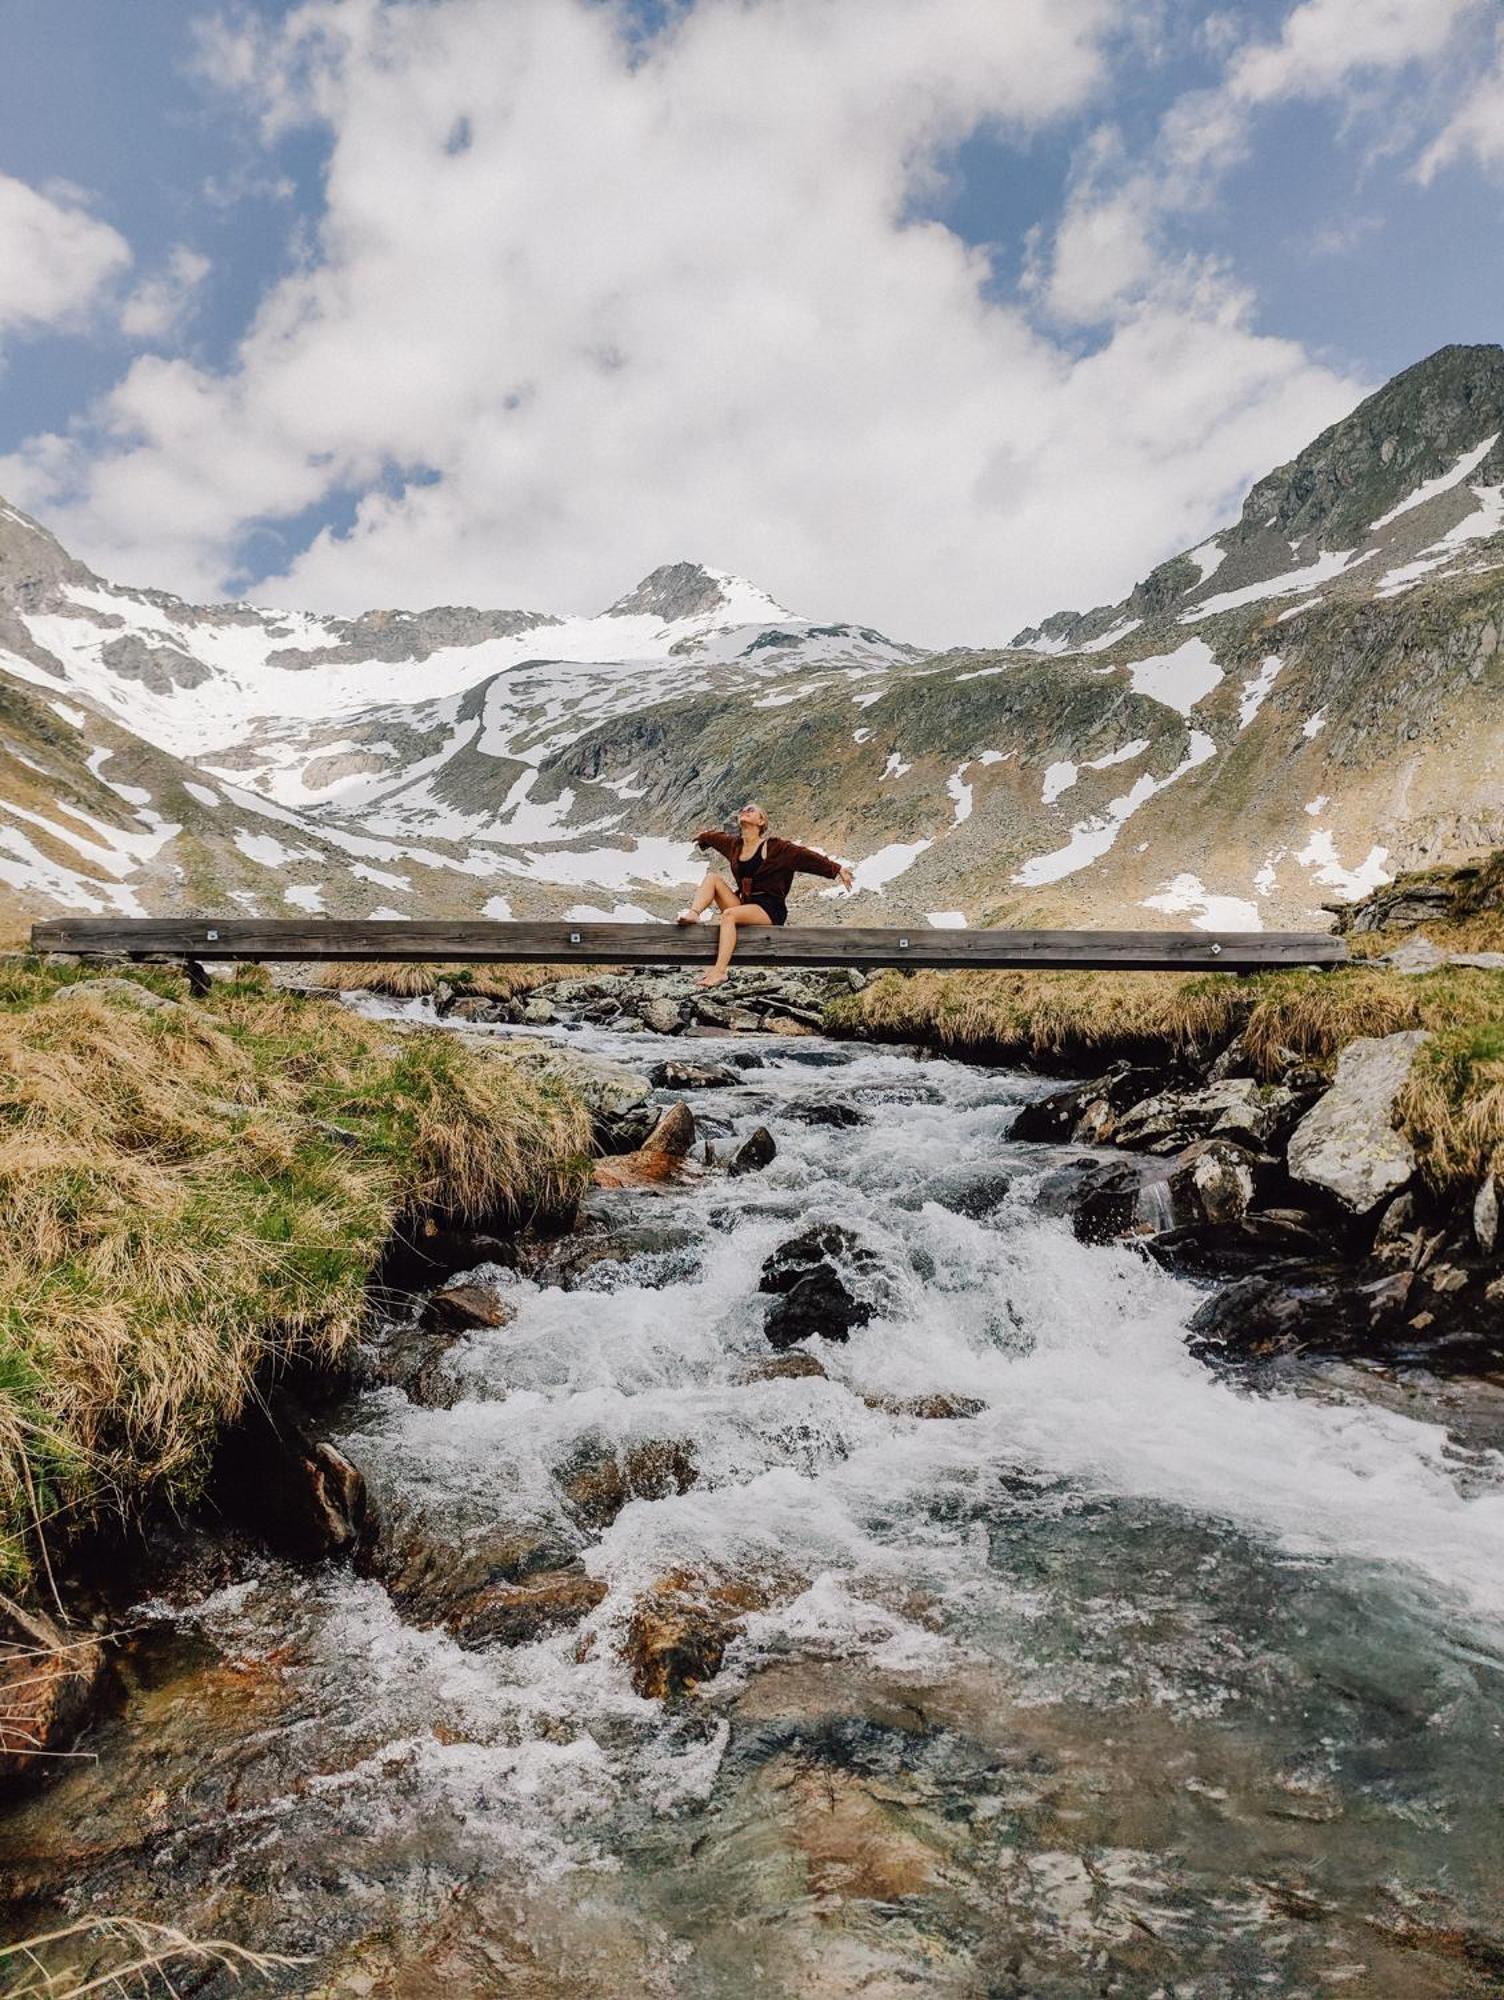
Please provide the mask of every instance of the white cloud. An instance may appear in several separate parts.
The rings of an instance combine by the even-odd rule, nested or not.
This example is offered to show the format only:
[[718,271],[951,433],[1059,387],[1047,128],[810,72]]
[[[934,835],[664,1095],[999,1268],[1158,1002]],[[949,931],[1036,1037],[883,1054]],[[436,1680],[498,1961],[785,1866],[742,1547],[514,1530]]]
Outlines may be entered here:
[[1493,66],[1476,82],[1449,123],[1422,156],[1417,171],[1422,183],[1429,183],[1440,170],[1469,156],[1485,169],[1495,170],[1504,165],[1504,28],[1499,29]]
[[137,286],[122,306],[120,325],[126,336],[139,339],[162,339],[174,331],[193,303],[195,292],[211,269],[210,259],[184,245],[174,247],[163,270]]
[[336,609],[440,600],[595,608],[659,562],[688,555],[750,575],[801,612],[859,617],[921,640],[993,639],[1062,603],[1112,596],[1207,524],[1243,486],[1351,406],[1360,389],[1251,327],[1250,303],[1212,272],[1182,271],[1158,286],[1130,204],[1095,221],[1084,206],[1054,268],[1059,304],[1079,317],[1137,291],[1107,344],[1082,358],[991,297],[989,261],[942,227],[905,218],[952,144],[980,126],[1022,135],[1092,99],[1119,0],[928,0],[704,0],[647,50],[626,48],[615,7],[558,0],[486,8],[449,0],[418,7],[314,0],[248,39],[223,31],[205,59],[280,126],[299,116],[327,121],[333,142],[316,256],[272,290],[225,373],[154,355],[139,358],[101,411],[102,435],[82,444],[43,437],[0,465],[0,482],[103,570],[217,596],[241,534],[395,468],[428,468],[433,483],[367,493],[350,534],[263,554],[258,598]]
[[130,264],[130,248],[120,233],[88,213],[71,190],[59,190],[53,198],[10,176],[0,175],[0,331],[33,331],[76,321],[94,301],[103,286]]
[[1151,238],[1154,205],[1152,192],[1142,176],[1107,197],[1084,191],[1070,202],[1055,236],[1046,302],[1059,319],[1088,324],[1106,318],[1121,300],[1141,290],[1154,274],[1157,262]]
[[1227,82],[1231,95],[1246,103],[1261,103],[1284,97],[1321,95],[1344,86],[1356,72],[1396,69],[1438,55],[1464,15],[1482,5],[1484,0],[1305,0],[1287,16],[1277,41],[1246,46],[1233,62]]

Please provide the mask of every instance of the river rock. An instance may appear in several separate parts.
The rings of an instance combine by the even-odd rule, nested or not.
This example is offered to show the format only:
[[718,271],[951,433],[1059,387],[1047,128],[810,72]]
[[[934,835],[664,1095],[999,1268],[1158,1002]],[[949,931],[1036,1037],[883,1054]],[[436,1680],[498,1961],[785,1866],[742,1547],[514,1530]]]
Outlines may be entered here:
[[695,1138],[695,1122],[688,1106],[680,1101],[665,1111],[647,1140],[636,1151],[595,1161],[593,1172],[594,1184],[602,1188],[621,1189],[657,1185],[676,1178],[682,1172]]
[[741,1632],[747,1614],[766,1608],[780,1596],[790,1596],[800,1585],[789,1579],[717,1577],[681,1570],[664,1575],[636,1602],[628,1623],[623,1650],[635,1691],[647,1699],[662,1699],[688,1692],[719,1671],[727,1646]]
[[1197,1137],[1219,1136],[1237,1139],[1255,1148],[1270,1144],[1282,1120],[1299,1107],[1295,1094],[1283,1085],[1265,1085],[1247,1077],[1231,1077],[1195,1090],[1166,1090],[1130,1106],[1110,1132],[1111,1144],[1161,1154],[1179,1152]]
[[1181,1156],[1168,1182],[1175,1220],[1183,1226],[1201,1224],[1224,1226],[1238,1223],[1254,1203],[1257,1163],[1247,1149],[1228,1138],[1212,1138],[1194,1143]]
[[866,1395],[862,1399],[867,1408],[888,1415],[929,1420],[955,1420],[973,1417],[988,1408],[984,1400],[969,1397],[939,1393],[906,1397],[882,1395]]
[[42,1613],[27,1609],[0,1594],[0,1787],[9,1792],[18,1782],[57,1774],[62,1767],[57,1761],[95,1709],[106,1683],[103,1649],[95,1639],[65,1631]]
[[758,1125],[738,1149],[729,1163],[728,1172],[735,1176],[763,1169],[776,1157],[777,1147],[772,1135],[766,1127]]
[[1008,1133],[1011,1139],[1042,1142],[1075,1140],[1090,1143],[1106,1143],[1115,1131],[1119,1115],[1164,1088],[1165,1071],[1121,1063],[1086,1083],[1070,1086],[1021,1106]]
[[368,1521],[366,1485],[359,1468],[332,1441],[319,1437],[307,1412],[285,1389],[273,1389],[253,1399],[221,1440],[211,1481],[212,1496],[225,1513],[276,1550],[296,1558],[314,1560],[355,1553],[365,1537]]
[[462,1646],[497,1644],[509,1646],[531,1643],[555,1631],[576,1625],[601,1603],[608,1592],[605,1583],[587,1573],[579,1561],[558,1568],[540,1571],[517,1583],[499,1582],[488,1585],[453,1607],[444,1621]]
[[617,1062],[580,1051],[531,1046],[509,1055],[532,1071],[556,1077],[578,1096],[590,1111],[597,1145],[605,1152],[625,1152],[640,1146],[652,1130],[656,1115],[650,1102],[652,1087],[647,1077]]
[[657,1089],[708,1089],[735,1086],[740,1080],[735,1071],[722,1065],[697,1063],[687,1060],[677,1059],[657,1063],[649,1073],[651,1082]]
[[1490,1172],[1481,1181],[1472,1206],[1471,1217],[1475,1240],[1483,1253],[1491,1255],[1495,1250],[1498,1238],[1500,1214],[1496,1177]]
[[585,1526],[597,1531],[607,1528],[630,1501],[641,1499],[656,1500],[686,1493],[699,1476],[692,1442],[680,1439],[646,1441],[615,1450],[605,1445],[589,1453],[560,1481],[562,1492],[576,1518]]
[[812,1378],[827,1379],[827,1371],[819,1360],[805,1350],[797,1348],[756,1362],[743,1372],[739,1379],[743,1386],[768,1380]]
[[699,1254],[701,1238],[685,1226],[666,1222],[621,1223],[613,1213],[609,1226],[559,1239],[542,1246],[534,1270],[539,1283],[568,1291],[591,1285],[592,1274],[641,1258],[672,1260],[675,1266],[692,1264]]
[[860,1246],[852,1233],[838,1223],[816,1224],[777,1249],[763,1265],[758,1291],[774,1296],[763,1328],[769,1343],[780,1350],[814,1336],[845,1342],[853,1329],[866,1325],[874,1315],[874,1305],[852,1293],[837,1264],[859,1271],[876,1267],[874,1254]]
[[684,1023],[684,1010],[680,1002],[664,996],[657,996],[645,1000],[638,1010],[638,1017],[645,1027],[656,1033],[667,1035],[677,1034]]
[[424,1626],[445,1624],[458,1628],[473,1609],[489,1601],[499,1588],[520,1585],[543,1575],[570,1571],[578,1556],[577,1542],[558,1524],[500,1521],[458,1542],[448,1525],[420,1515],[382,1524],[373,1544],[362,1555],[362,1567],[382,1580],[397,1607],[411,1622]]
[[816,1027],[786,1015],[781,1015],[776,1017],[770,1017],[766,1023],[767,1033],[786,1038],[796,1038],[811,1037],[817,1033]]
[[1330,1353],[1383,1351],[1405,1336],[1415,1282],[1413,1272],[1375,1273],[1373,1266],[1360,1267],[1365,1276],[1336,1264],[1289,1264],[1239,1280],[1205,1302],[1189,1321],[1193,1353],[1230,1359],[1258,1359],[1302,1351]]
[[870,1122],[868,1115],[856,1106],[836,1099],[809,1098],[792,1100],[785,1106],[785,1114],[795,1121],[810,1126],[842,1129],[858,1127]]
[[1231,1225],[1220,1223],[1193,1223],[1168,1229],[1145,1240],[1146,1253],[1161,1267],[1177,1275],[1198,1278],[1228,1278],[1244,1276],[1293,1259],[1318,1260],[1327,1247],[1330,1232],[1311,1212],[1293,1209],[1267,1209],[1245,1216]]
[[460,1282],[431,1293],[422,1310],[419,1323],[428,1332],[457,1336],[472,1330],[503,1328],[515,1318],[516,1308],[512,1301],[484,1285]]
[[1419,1050],[1430,1036],[1422,1029],[1380,1037],[1360,1037],[1342,1050],[1332,1087],[1303,1118],[1289,1139],[1288,1166],[1293,1179],[1328,1191],[1354,1214],[1365,1214],[1412,1179],[1416,1162],[1409,1140],[1394,1127],[1395,1106]]
[[97,1005],[100,1001],[118,1003],[145,1014],[157,1014],[178,1009],[180,1003],[158,994],[136,980],[115,976],[80,981],[63,986],[50,995],[50,1005],[69,1005],[81,1002]]
[[897,1205],[907,1210],[917,1210],[928,1203],[973,1220],[980,1220],[993,1213],[1007,1196],[1014,1176],[1010,1173],[987,1167],[954,1168],[928,1177],[898,1199]]

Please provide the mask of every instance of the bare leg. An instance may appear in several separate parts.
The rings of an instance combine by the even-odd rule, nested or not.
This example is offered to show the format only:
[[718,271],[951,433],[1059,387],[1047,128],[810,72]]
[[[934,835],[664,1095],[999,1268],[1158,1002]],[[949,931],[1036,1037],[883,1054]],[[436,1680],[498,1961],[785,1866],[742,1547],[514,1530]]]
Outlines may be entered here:
[[740,928],[771,925],[771,917],[759,906],[738,904],[722,910],[717,957],[713,966],[701,975],[697,983],[703,987],[713,987],[725,982]]
[[681,925],[696,923],[707,909],[715,902],[723,911],[737,905],[734,891],[713,868],[706,872],[689,906],[677,917],[676,922]]

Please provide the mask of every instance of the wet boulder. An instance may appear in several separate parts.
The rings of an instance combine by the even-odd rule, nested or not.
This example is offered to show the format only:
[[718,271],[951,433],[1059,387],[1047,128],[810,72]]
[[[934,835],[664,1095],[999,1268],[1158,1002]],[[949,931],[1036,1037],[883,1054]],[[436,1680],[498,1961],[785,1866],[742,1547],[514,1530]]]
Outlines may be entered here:
[[1234,1360],[1265,1359],[1296,1352],[1369,1353],[1385,1351],[1404,1335],[1415,1280],[1412,1272],[1374,1275],[1371,1265],[1357,1273],[1333,1264],[1287,1263],[1237,1281],[1207,1300],[1189,1320],[1192,1352],[1201,1357]]
[[318,1435],[307,1412],[288,1392],[276,1388],[251,1402],[220,1443],[210,1486],[216,1503],[243,1528],[283,1554],[309,1560],[353,1554],[363,1542],[369,1523],[365,1480],[359,1469],[335,1443]]
[[853,1292],[847,1278],[875,1269],[878,1262],[871,1251],[861,1247],[853,1233],[837,1223],[816,1224],[773,1252],[762,1268],[758,1290],[773,1297],[765,1322],[765,1336],[774,1348],[782,1350],[814,1336],[845,1342],[852,1330],[868,1324],[875,1312],[874,1304]]
[[735,1071],[722,1065],[702,1063],[679,1059],[660,1062],[649,1071],[650,1081],[657,1089],[708,1089],[735,1086],[740,1080]]
[[942,1393],[906,1397],[883,1395],[867,1395],[862,1399],[867,1408],[887,1415],[928,1420],[959,1420],[973,1417],[987,1408],[985,1401],[976,1398]]
[[1166,1071],[1119,1063],[1095,1079],[1060,1090],[1021,1106],[1008,1135],[1011,1139],[1038,1142],[1066,1142],[1106,1143],[1113,1135],[1121,1114],[1165,1088]]
[[449,1285],[431,1294],[421,1311],[420,1324],[428,1332],[458,1336],[470,1331],[505,1327],[515,1316],[516,1306],[507,1298],[486,1286],[472,1282]]
[[858,1127],[870,1122],[869,1115],[855,1105],[837,1099],[815,1098],[804,1098],[791,1101],[785,1108],[785,1113],[790,1119],[808,1126],[844,1129]]
[[802,1348],[796,1348],[754,1363],[745,1370],[739,1379],[744,1386],[770,1380],[815,1378],[827,1380],[827,1371],[818,1359]]
[[652,1186],[675,1179],[682,1173],[695,1138],[695,1121],[687,1105],[681,1102],[666,1110],[645,1142],[636,1151],[599,1160],[594,1163],[593,1179],[596,1187],[614,1189]]
[[1258,1161],[1245,1147],[1228,1138],[1211,1138],[1193,1143],[1179,1158],[1168,1182],[1174,1220],[1181,1226],[1202,1224],[1226,1227],[1240,1222],[1252,1206],[1255,1198]]
[[534,1270],[539,1283],[565,1290],[609,1288],[611,1269],[640,1260],[650,1260],[654,1271],[689,1269],[697,1259],[702,1239],[691,1229],[671,1222],[643,1222],[624,1225],[611,1221],[608,1226],[556,1240],[543,1246]]
[[1108,1135],[1115,1146],[1163,1154],[1179,1152],[1197,1138],[1213,1136],[1232,1138],[1252,1147],[1263,1147],[1274,1139],[1280,1124],[1297,1104],[1295,1094],[1283,1085],[1265,1085],[1247,1077],[1233,1077],[1195,1089],[1172,1089],[1141,1100],[1124,1112]]
[[644,1000],[637,1011],[637,1016],[646,1028],[655,1033],[666,1035],[677,1034],[684,1024],[685,1010],[683,1003],[660,994]]
[[362,1568],[381,1579],[401,1613],[413,1624],[477,1631],[487,1605],[503,1605],[502,1591],[571,1571],[578,1558],[578,1545],[558,1523],[501,1520],[467,1536],[459,1536],[449,1523],[419,1514],[386,1521],[362,1557]]
[[659,1578],[635,1604],[628,1622],[623,1651],[635,1691],[646,1699],[662,1699],[686,1693],[719,1672],[727,1647],[742,1630],[747,1616],[797,1592],[803,1580],[765,1577],[728,1577],[678,1570]]
[[1010,1173],[984,1166],[956,1168],[930,1175],[899,1198],[898,1205],[907,1210],[917,1210],[929,1203],[972,1220],[981,1220],[994,1212],[1007,1196],[1014,1176]]
[[1293,1259],[1318,1259],[1328,1246],[1329,1232],[1308,1210],[1270,1209],[1246,1215],[1233,1224],[1200,1222],[1181,1225],[1156,1234],[1145,1242],[1146,1253],[1160,1266],[1176,1275],[1198,1278],[1241,1277]]
[[686,1493],[699,1477],[693,1444],[684,1439],[649,1440],[616,1449],[604,1444],[585,1451],[560,1479],[561,1489],[573,1515],[584,1526],[597,1532],[611,1525],[623,1508],[634,1499],[658,1500]]
[[17,1783],[56,1774],[62,1767],[58,1761],[98,1706],[105,1684],[106,1672],[102,1647],[94,1638],[66,1631],[40,1612],[27,1609],[0,1594],[0,1793],[11,1791]]
[[749,1135],[730,1160],[727,1171],[734,1175],[741,1175],[763,1169],[776,1157],[777,1147],[772,1135],[766,1127],[759,1125]]
[[1354,1214],[1367,1214],[1387,1196],[1406,1186],[1415,1172],[1415,1155],[1409,1140],[1395,1128],[1395,1107],[1418,1053],[1430,1036],[1422,1029],[1385,1036],[1356,1038],[1341,1051],[1332,1087],[1303,1118],[1291,1136],[1288,1148],[1288,1168],[1294,1180],[1326,1190]]
[[582,1562],[576,1561],[557,1568],[537,1571],[517,1582],[498,1581],[485,1586],[454,1606],[444,1621],[460,1644],[467,1646],[490,1644],[514,1646],[533,1642],[559,1630],[574,1627],[598,1607],[608,1593],[605,1583],[587,1573]]

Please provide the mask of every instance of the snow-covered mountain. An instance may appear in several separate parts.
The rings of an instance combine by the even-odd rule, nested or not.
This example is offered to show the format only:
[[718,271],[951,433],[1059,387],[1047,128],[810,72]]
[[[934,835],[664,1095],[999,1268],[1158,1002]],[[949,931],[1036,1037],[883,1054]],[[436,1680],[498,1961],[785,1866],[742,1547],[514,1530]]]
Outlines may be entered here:
[[1402,375],[1252,489],[1237,522],[1156,570],[1118,604],[1051,617],[997,650],[932,653],[861,627],[798,618],[747,581],[685,562],[659,569],[599,616],[443,607],[338,620],[235,604],[207,607],[107,583],[73,560],[41,526],[0,503],[0,889],[20,911],[242,909],[254,913],[603,915],[672,909],[698,868],[685,836],[755,794],[783,826],[857,863],[858,896],[807,901],[826,920],[1303,923],[1397,870],[1504,840],[1504,666],[1504,349],[1447,348]]

